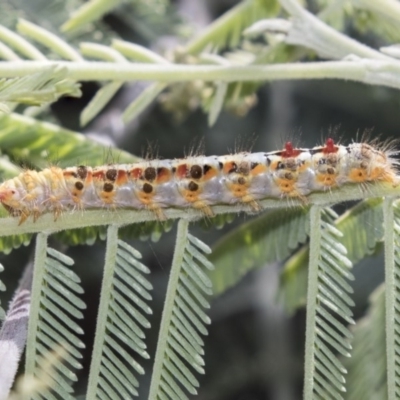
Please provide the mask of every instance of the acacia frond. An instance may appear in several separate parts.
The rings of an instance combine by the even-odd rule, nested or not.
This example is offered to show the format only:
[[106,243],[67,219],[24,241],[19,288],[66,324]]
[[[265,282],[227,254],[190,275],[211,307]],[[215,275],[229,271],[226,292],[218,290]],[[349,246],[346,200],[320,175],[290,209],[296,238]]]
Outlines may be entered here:
[[348,371],[347,400],[371,399],[387,399],[386,371],[385,320],[385,286],[381,285],[372,293],[369,300],[370,304],[369,308],[365,316],[357,322],[353,329],[354,336],[352,358],[343,361]]
[[205,295],[212,295],[211,283],[203,268],[212,269],[213,265],[203,256],[211,251],[208,247],[198,239],[188,233],[188,221],[180,220],[178,226],[177,239],[163,313],[154,365],[149,397],[150,400],[163,399],[188,399],[185,391],[196,395],[199,382],[192,372],[192,368],[199,373],[204,373],[203,347],[204,342],[200,335],[208,335],[205,325],[210,323],[210,319],[202,309],[210,307]]
[[[336,227],[344,234],[340,241],[346,248],[348,252],[347,256],[354,264],[376,251],[383,237],[383,227],[382,198],[372,198],[360,202],[337,219],[336,223]],[[306,298],[307,289],[306,285],[307,279],[307,264],[309,257],[309,245],[305,246],[296,253],[285,263],[281,277],[279,293],[279,299],[286,309],[288,313],[292,313],[299,307],[304,306]]]
[[[113,11],[122,3],[122,0],[90,0],[76,10],[66,22],[61,27],[61,31],[69,33],[74,32],[83,28],[92,23],[101,19],[104,15]],[[162,15],[164,14],[168,1],[166,0],[147,0],[145,1],[135,1],[135,6],[144,6],[156,13]]]
[[[84,332],[74,320],[83,318],[82,309],[86,307],[84,303],[78,296],[83,293],[79,278],[69,267],[74,263],[72,259],[53,249],[47,247],[47,235],[40,233],[37,237],[34,271],[34,277],[32,288],[31,313],[29,323],[26,362],[26,375],[45,382],[47,388],[45,393],[38,393],[35,398],[49,398],[57,395],[64,399],[74,399],[71,395],[73,382],[77,381],[77,375],[71,370],[83,368],[78,359],[83,358],[80,351],[84,346],[83,342],[76,336]],[[49,365],[53,365],[54,369],[48,370]]]
[[62,167],[81,164],[94,166],[103,164],[109,162],[126,163],[138,161],[138,158],[128,153],[118,149],[110,148],[87,138],[83,135],[47,122],[38,121],[32,118],[13,113],[8,115],[0,116],[0,138],[2,151],[6,153],[15,160],[22,161],[39,168],[48,167],[50,163],[56,163]]
[[207,47],[217,50],[221,48],[233,48],[237,46],[242,39],[242,33],[244,29],[252,24],[256,21],[265,18],[277,15],[280,9],[279,3],[274,0],[245,0],[234,7],[207,27],[205,31],[201,33],[186,45],[185,49],[188,54],[198,54]]
[[[157,242],[164,233],[171,230],[175,222],[174,220],[161,221],[150,221],[128,225],[119,229],[119,237],[127,239],[138,239],[145,241],[149,239],[154,242]],[[61,242],[68,245],[77,245],[82,244],[91,245],[95,243],[97,239],[105,240],[107,235],[106,233],[107,229],[106,226],[92,226],[76,229],[64,230],[55,234],[55,237]],[[2,241],[0,237],[0,252]]]
[[213,283],[214,293],[219,294],[236,284],[246,273],[254,269],[275,261],[281,261],[288,257],[294,249],[298,247],[299,243],[303,243],[307,240],[308,208],[300,207],[271,211],[240,226],[225,236],[215,245],[209,258],[216,268],[210,272],[209,276]]
[[311,208],[310,217],[310,251],[307,306],[306,344],[304,398],[309,399],[313,398],[322,399],[334,398],[343,399],[341,394],[346,391],[345,386],[345,380],[343,375],[347,373],[336,354],[350,357],[352,335],[345,325],[354,323],[350,307],[355,304],[348,294],[351,290],[347,281],[354,278],[349,270],[352,266],[351,262],[346,256],[346,249],[338,240],[343,234],[332,224],[337,215],[329,208],[322,209],[314,204]]
[[150,324],[142,312],[146,314],[153,314],[146,302],[152,299],[149,291],[152,287],[149,281],[142,276],[151,271],[139,261],[141,254],[124,242],[118,239],[118,230],[116,226],[110,225],[107,234],[107,246],[104,275],[93,352],[86,398],[90,400],[98,398],[126,399],[138,395],[138,387],[139,383],[133,371],[141,375],[145,371],[131,354],[133,352],[145,359],[149,358],[144,341],[145,334],[142,328],[150,328]]
[[3,112],[7,113],[11,111],[10,108],[14,108],[17,104],[26,104],[40,106],[55,102],[60,96],[67,95],[77,97],[81,96],[79,85],[66,79],[67,71],[62,68],[50,67],[41,72],[27,76],[18,78],[0,80],[0,114]]
[[388,398],[395,398],[400,396],[400,368],[399,364],[400,360],[400,335],[399,331],[400,311],[400,204],[398,201],[394,202],[393,199],[387,198],[384,202],[384,218],[385,232],[384,236],[385,250],[385,278],[386,296],[385,300],[386,328],[387,370],[388,394]]

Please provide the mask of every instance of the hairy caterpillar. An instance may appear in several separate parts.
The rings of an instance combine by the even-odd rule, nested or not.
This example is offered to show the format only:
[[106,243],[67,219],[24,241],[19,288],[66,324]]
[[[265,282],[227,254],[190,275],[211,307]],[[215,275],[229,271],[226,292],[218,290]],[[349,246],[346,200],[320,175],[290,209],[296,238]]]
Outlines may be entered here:
[[310,149],[294,148],[291,142],[286,143],[283,150],[265,153],[241,153],[223,156],[198,156],[172,160],[150,160],[133,164],[111,165],[96,167],[79,166],[63,169],[54,166],[40,171],[28,170],[0,185],[0,201],[12,216],[20,216],[20,224],[32,215],[35,221],[42,213],[53,212],[56,219],[65,209],[116,208],[148,209],[154,211],[160,220],[164,219],[163,208],[174,207],[193,207],[202,210],[207,216],[213,216],[212,206],[218,204],[248,203],[256,212],[260,210],[259,200],[266,198],[276,198],[287,197],[305,199],[311,192],[329,190],[347,183],[360,184],[379,181],[397,185],[400,181],[395,169],[397,162],[393,157],[396,152],[364,143],[353,143],[348,146],[338,145],[329,137],[324,145]]

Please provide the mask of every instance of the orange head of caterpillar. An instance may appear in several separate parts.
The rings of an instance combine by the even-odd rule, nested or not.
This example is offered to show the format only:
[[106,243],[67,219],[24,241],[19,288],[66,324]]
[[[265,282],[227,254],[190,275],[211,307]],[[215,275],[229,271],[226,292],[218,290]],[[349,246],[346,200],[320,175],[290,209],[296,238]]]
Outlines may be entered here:
[[16,211],[21,210],[25,208],[23,204],[23,196],[21,195],[21,191],[17,188],[15,180],[19,178],[15,178],[4,182],[0,185],[0,202],[6,209],[11,214],[15,214]]

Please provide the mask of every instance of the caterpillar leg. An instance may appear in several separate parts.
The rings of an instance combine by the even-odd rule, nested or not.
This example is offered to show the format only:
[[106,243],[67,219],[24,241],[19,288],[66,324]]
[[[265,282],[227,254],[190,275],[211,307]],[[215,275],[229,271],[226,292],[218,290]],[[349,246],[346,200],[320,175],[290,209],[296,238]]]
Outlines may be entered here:
[[214,212],[213,211],[210,206],[208,206],[205,202],[201,201],[197,201],[193,203],[193,208],[200,210],[205,216],[211,218],[215,216]]
[[18,223],[18,227],[19,226],[26,221],[26,220],[30,215],[31,213],[30,212],[26,210],[26,211],[24,210],[19,213],[20,218]]
[[159,222],[162,222],[167,220],[167,219],[163,210],[158,206],[154,204],[150,204],[146,206],[147,209],[153,212]]

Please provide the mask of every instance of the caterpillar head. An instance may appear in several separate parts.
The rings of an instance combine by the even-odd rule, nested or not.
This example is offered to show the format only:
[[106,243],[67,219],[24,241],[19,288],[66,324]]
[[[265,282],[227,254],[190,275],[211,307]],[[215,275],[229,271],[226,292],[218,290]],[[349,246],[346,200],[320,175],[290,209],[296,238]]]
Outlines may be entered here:
[[11,214],[15,214],[15,211],[24,209],[23,196],[17,186],[15,179],[13,179],[2,183],[0,186],[0,202]]

